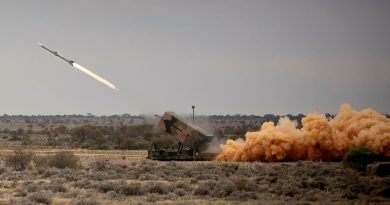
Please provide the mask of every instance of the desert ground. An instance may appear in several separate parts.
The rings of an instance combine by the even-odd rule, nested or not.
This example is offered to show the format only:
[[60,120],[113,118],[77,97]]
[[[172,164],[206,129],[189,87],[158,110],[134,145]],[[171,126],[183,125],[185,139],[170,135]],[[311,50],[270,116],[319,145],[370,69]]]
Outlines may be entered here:
[[146,159],[147,151],[124,151],[118,150],[98,151],[78,149],[58,149],[38,147],[26,147],[25,150],[29,150],[37,156],[51,155],[57,152],[70,151],[74,153],[80,161],[80,166],[75,169],[66,168],[60,169],[49,167],[39,168],[32,165],[23,171],[14,171],[4,163],[4,157],[13,151],[13,147],[3,147],[1,151],[2,155],[2,164],[0,170],[0,204],[74,204],[81,205],[104,204],[236,204],[383,204],[390,204],[389,198],[390,177],[366,176],[353,170],[344,168],[340,162],[313,162],[309,161],[266,163],[259,162],[173,161],[154,161]]

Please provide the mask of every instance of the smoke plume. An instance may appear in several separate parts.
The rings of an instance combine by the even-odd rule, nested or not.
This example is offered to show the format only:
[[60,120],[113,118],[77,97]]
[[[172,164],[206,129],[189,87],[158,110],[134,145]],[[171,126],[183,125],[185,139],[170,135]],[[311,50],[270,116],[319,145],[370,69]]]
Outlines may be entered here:
[[216,159],[222,161],[263,161],[268,162],[279,161],[316,160],[328,161],[341,160],[350,147],[367,147],[384,156],[390,156],[390,120],[374,110],[369,108],[359,111],[354,111],[350,105],[345,104],[340,107],[340,112],[336,115],[334,119],[327,119],[324,114],[317,113],[313,113],[302,119],[303,128],[299,129],[296,128],[296,123],[287,118],[281,118],[276,126],[273,122],[267,122],[262,124],[260,130],[255,132],[247,132],[245,141],[238,141],[228,140],[225,145],[221,145],[221,151]]
[[95,79],[100,82],[104,84],[110,88],[116,91],[119,91],[119,89],[113,84],[107,80],[94,73],[86,68],[76,63],[72,63],[73,66],[81,71]]

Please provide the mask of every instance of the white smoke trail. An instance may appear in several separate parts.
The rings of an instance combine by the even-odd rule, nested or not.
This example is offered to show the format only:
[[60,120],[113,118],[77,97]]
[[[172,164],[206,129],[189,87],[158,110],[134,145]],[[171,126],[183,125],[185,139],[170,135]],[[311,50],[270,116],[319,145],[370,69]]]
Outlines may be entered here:
[[110,88],[116,91],[119,91],[119,89],[113,84],[107,80],[103,78],[89,70],[82,66],[76,63],[72,63],[73,66],[83,72],[92,77],[100,82],[104,84]]

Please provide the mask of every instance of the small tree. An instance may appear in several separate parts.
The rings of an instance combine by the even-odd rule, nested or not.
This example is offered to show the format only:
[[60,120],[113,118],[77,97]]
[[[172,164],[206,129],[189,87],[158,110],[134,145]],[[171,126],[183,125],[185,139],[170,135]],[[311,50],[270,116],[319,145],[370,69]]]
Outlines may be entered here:
[[26,168],[30,163],[34,155],[32,152],[28,151],[24,151],[20,149],[15,149],[12,154],[7,155],[5,161],[6,165],[11,167],[15,170],[18,171],[22,171],[26,169]]
[[381,158],[380,157],[377,153],[370,149],[365,147],[362,147],[358,148],[351,148],[345,156],[342,162],[345,167],[351,168],[360,171],[365,171],[367,165],[374,162],[379,160]]
[[61,169],[67,168],[66,167],[75,169],[79,167],[79,158],[75,156],[72,152],[66,151],[56,153],[53,157],[51,157],[49,162],[49,166],[54,167]]

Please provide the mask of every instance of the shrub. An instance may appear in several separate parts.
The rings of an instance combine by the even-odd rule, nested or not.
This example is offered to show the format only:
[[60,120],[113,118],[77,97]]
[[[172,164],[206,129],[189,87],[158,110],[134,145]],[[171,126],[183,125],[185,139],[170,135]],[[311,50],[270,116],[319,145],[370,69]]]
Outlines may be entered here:
[[236,190],[236,187],[234,183],[229,180],[220,180],[222,181],[217,181],[214,187],[213,188],[213,192],[210,194],[214,197],[224,197],[229,196],[232,192]]
[[228,198],[229,200],[246,201],[252,199],[257,199],[257,196],[255,192],[238,191],[233,192],[230,196],[229,194]]
[[99,192],[105,193],[111,191],[115,191],[117,189],[117,185],[111,182],[102,182],[98,187]]
[[34,164],[35,168],[37,168],[39,170],[43,170],[47,168],[48,168],[48,164],[49,158],[48,156],[34,156],[32,160]]
[[86,199],[81,199],[77,201],[76,205],[96,205],[100,204],[96,201],[97,200],[91,199],[84,198]]
[[176,195],[178,196],[182,196],[186,195],[186,190],[182,189],[183,188],[179,188],[175,190]]
[[369,164],[379,160],[379,155],[373,151],[368,148],[351,148],[345,156],[342,162],[344,166],[350,168],[354,169],[358,171],[365,171],[367,164]]
[[37,193],[35,193],[29,196],[29,200],[39,203],[46,204],[51,204],[52,198],[51,200],[51,195],[50,197],[47,193],[39,192]]
[[199,186],[195,189],[194,194],[195,195],[208,195],[209,191],[210,190],[206,187],[202,186]]
[[48,178],[53,176],[61,174],[59,173],[61,172],[57,169],[53,168],[49,168],[45,170],[44,170],[42,174],[43,179],[44,178]]
[[143,195],[143,194],[140,183],[131,183],[129,184],[121,182],[103,182],[98,185],[97,186],[98,191],[104,193],[111,192],[128,196]]
[[26,191],[21,189],[17,189],[17,191],[16,189],[13,196],[16,197],[26,197],[27,196],[27,192]]
[[202,181],[197,187],[194,192],[194,195],[206,195],[219,198],[223,198],[228,196],[233,192],[237,190],[236,184],[233,182],[229,180],[222,180],[218,181],[214,180],[205,180],[207,181]]
[[97,171],[104,171],[108,170],[111,166],[111,162],[110,164],[109,160],[99,159],[91,163],[90,164],[90,168],[91,168]]
[[168,184],[163,183],[159,182],[148,182],[150,183],[146,183],[144,187],[144,192],[147,193],[165,194],[166,194],[172,191],[173,187],[172,187]]
[[318,177],[314,179],[309,177],[309,178],[304,179],[301,183],[302,187],[305,188],[309,189],[316,188],[323,190],[325,187],[326,186],[325,179],[321,177]]
[[129,184],[123,184],[119,189],[119,193],[121,193],[121,194],[129,196],[130,195],[142,195],[141,189],[141,185],[138,183],[133,183]]
[[6,172],[6,169],[2,166],[0,166],[0,175],[1,175]]
[[148,185],[147,183],[146,190],[150,193],[154,193],[163,194],[165,193],[164,186],[163,188],[162,184],[158,183],[149,183]]
[[24,151],[20,149],[16,149],[18,150],[14,150],[12,154],[7,155],[5,161],[6,165],[12,167],[14,170],[19,171],[25,170],[26,168],[30,163],[34,155],[32,152],[28,151]]
[[187,183],[182,182],[178,182],[176,185],[176,190],[179,189],[184,189],[186,191],[192,192],[190,191],[192,191],[192,187]]
[[27,192],[37,192],[41,190],[42,189],[40,185],[35,183],[30,183],[32,184],[28,184],[25,189],[26,189]]
[[234,182],[237,189],[241,191],[242,190],[246,190],[247,188],[248,181],[247,180],[242,178],[239,178],[234,181]]
[[155,193],[150,193],[146,195],[146,201],[152,203],[154,203],[160,200],[161,200],[162,197],[159,195]]
[[52,185],[47,186],[47,190],[48,189],[55,193],[59,192],[63,192],[63,193],[67,191],[67,190],[64,185],[56,183],[54,184],[50,184]]
[[49,166],[59,168],[59,169],[70,168],[75,169],[79,167],[79,158],[75,156],[72,152],[67,151],[57,152],[54,156],[52,156],[49,162]]

